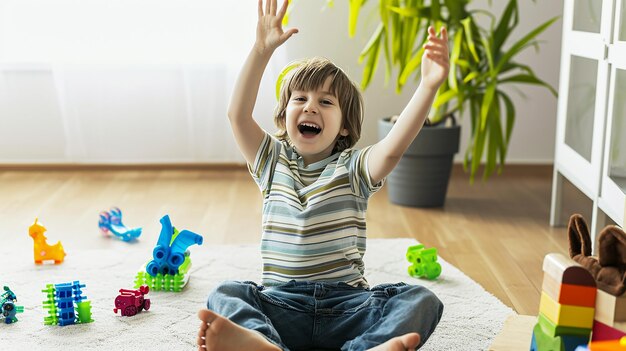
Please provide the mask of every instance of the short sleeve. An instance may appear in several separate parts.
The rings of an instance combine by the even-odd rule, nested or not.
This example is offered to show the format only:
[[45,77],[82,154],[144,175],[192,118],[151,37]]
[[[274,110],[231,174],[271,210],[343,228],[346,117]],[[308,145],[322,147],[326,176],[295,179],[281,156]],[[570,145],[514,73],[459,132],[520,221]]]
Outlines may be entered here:
[[385,179],[382,180],[375,184],[373,183],[368,170],[368,159],[372,145],[359,150],[353,151],[349,159],[349,170],[353,186],[353,190],[358,197],[368,198],[383,186]]
[[280,143],[269,135],[266,132],[257,152],[254,161],[252,165],[248,164],[248,170],[259,187],[261,191],[265,193],[271,183],[272,174],[276,164],[279,152]]

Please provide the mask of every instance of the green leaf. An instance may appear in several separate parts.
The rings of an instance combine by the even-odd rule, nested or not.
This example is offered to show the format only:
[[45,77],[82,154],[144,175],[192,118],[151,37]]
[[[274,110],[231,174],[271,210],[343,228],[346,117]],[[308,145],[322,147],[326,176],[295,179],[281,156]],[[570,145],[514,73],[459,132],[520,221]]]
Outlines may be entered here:
[[515,55],[521,51],[532,40],[546,29],[553,23],[558,19],[558,17],[554,17],[536,28],[529,33],[512,46],[502,57],[499,61],[496,67],[496,72],[500,72],[505,64]]
[[384,27],[381,22],[378,26],[361,52],[359,56],[359,61],[362,61],[365,56],[379,44],[383,33]]
[[383,35],[383,26],[379,25],[374,36],[375,39],[365,52],[360,55],[360,62],[366,57],[366,61],[363,72],[363,78],[361,84],[362,90],[366,89],[375,73],[378,64],[381,45],[381,40],[384,36]]
[[502,15],[501,19],[494,32],[493,39],[494,52],[499,52],[502,45],[519,22],[517,0],[510,0],[505,10]]
[[457,91],[453,89],[448,89],[448,90],[438,95],[433,103],[433,108],[437,108],[444,104],[448,103],[449,101],[457,95]]
[[392,62],[389,45],[388,41],[389,41],[387,33],[387,30],[385,30],[383,36],[383,51],[385,58],[385,85],[386,87],[392,74]]
[[460,22],[462,18],[464,18],[467,14],[465,11],[465,6],[467,3],[467,1],[453,0],[444,0],[444,4],[445,8],[447,8],[449,16],[448,23],[452,24]]
[[515,83],[530,84],[543,86],[550,90],[555,97],[559,97],[557,91],[551,86],[547,83],[533,75],[525,74],[519,74],[517,75],[511,76],[501,80],[500,81],[501,84],[511,83]]
[[410,8],[393,6],[389,6],[389,10],[393,12],[398,14],[403,17],[408,17],[421,19],[422,18],[430,18],[432,12],[430,7],[420,7]]
[[349,22],[348,20],[349,35],[350,37],[354,37],[356,30],[357,22],[360,11],[366,0],[349,0]]
[[[512,131],[515,121],[515,114],[516,114],[514,105],[512,101],[508,95],[501,91],[498,91],[498,94],[503,100],[506,112],[506,124],[505,143],[508,145],[511,139]],[[502,162],[504,163],[504,159]]]
[[496,84],[492,81],[488,83],[484,96],[482,100],[480,116],[480,127],[478,128],[479,134],[483,132],[486,128],[490,110],[492,106],[493,100],[494,95],[496,90]]
[[502,156],[506,154],[506,146],[503,140],[501,124],[501,114],[499,100],[496,95],[495,103],[493,104],[492,115],[490,119],[491,123],[489,129],[489,138],[487,154],[487,163],[483,175],[483,180],[487,180],[491,174],[495,171],[498,157],[498,155]]
[[419,73],[418,69],[421,64],[424,51],[422,47],[407,64],[401,72],[398,81],[401,87],[405,84],[410,76],[414,73]]
[[476,47],[473,39],[473,35],[471,25],[472,21],[471,16],[467,18],[462,20],[461,23],[463,24],[465,35],[466,41],[470,51],[473,57],[476,62],[479,62],[480,60],[476,51]]
[[471,171],[471,180],[473,183],[473,179],[479,168],[482,158],[485,142],[486,133],[477,128],[473,136],[474,138],[474,143],[472,148]]
[[[450,65],[448,81],[449,80],[450,87],[456,90],[458,88],[457,77],[457,67],[460,54],[460,50],[451,50]],[[460,48],[462,39],[462,33],[461,29],[454,34],[453,41],[453,48]]]
[[463,83],[467,83],[473,80],[477,77],[481,75],[481,73],[477,71],[472,71],[463,79]]
[[490,38],[486,38],[481,36],[481,41],[484,47],[484,52],[487,59],[490,74],[495,77],[494,62],[493,56],[492,53],[492,46],[490,40]]
[[441,18],[441,6],[439,0],[431,0],[431,15],[430,17],[433,22],[438,22]]

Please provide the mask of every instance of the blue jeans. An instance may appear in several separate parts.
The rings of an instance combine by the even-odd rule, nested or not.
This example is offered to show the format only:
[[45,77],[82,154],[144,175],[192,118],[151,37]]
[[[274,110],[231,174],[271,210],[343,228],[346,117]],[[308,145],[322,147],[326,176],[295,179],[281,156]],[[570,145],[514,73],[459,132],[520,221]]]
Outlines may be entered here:
[[344,283],[300,282],[293,281],[278,286],[264,287],[251,282],[228,281],[223,283],[210,293],[207,304],[208,309],[215,311],[241,326],[260,333],[283,350],[332,349],[351,350],[365,350],[381,344],[394,337],[413,332],[419,333],[421,337],[421,346],[433,332],[441,317],[443,310],[443,304],[432,292],[421,286],[412,286],[401,283],[380,285],[370,289],[352,287]]

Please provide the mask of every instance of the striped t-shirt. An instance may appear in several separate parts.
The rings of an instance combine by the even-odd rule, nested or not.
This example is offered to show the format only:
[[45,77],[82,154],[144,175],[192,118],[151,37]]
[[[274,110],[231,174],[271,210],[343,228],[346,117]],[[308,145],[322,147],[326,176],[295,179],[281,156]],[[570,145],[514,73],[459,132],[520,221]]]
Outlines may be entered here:
[[262,191],[264,199],[263,208],[261,249],[263,262],[263,285],[277,285],[291,280],[308,281],[343,282],[353,286],[368,287],[365,279],[363,257],[366,247],[366,221],[365,216],[368,198],[381,187],[383,182],[372,184],[366,165],[370,147],[359,150],[348,149],[305,167],[303,159],[286,141],[279,141],[266,133],[255,158],[253,166],[249,166],[250,172]]

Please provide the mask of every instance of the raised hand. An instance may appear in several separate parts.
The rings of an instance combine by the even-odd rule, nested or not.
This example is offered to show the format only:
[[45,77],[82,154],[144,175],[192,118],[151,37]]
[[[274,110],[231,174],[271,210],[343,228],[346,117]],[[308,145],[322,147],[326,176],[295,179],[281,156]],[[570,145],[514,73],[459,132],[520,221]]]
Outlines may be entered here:
[[422,84],[426,84],[427,87],[434,89],[438,89],[442,82],[447,78],[449,70],[449,61],[448,36],[446,28],[443,26],[440,32],[440,37],[437,37],[435,30],[431,25],[428,29],[429,34],[427,43],[423,46],[425,50],[421,65],[422,75]]
[[255,48],[260,54],[265,54],[270,53],[299,31],[297,29],[293,28],[283,31],[282,22],[288,6],[289,0],[284,0],[281,7],[277,12],[277,0],[265,0],[265,9],[263,5],[263,0],[258,0],[258,19]]

